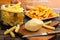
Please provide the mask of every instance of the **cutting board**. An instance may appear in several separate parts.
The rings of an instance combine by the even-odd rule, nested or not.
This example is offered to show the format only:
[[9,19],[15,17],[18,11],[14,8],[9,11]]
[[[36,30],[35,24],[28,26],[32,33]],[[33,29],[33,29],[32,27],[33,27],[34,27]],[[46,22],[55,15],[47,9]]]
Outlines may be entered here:
[[[36,34],[44,32],[52,32],[54,30],[47,29],[43,27],[39,28],[41,29],[35,32],[27,31],[24,27],[24,25],[20,27],[19,32],[19,33],[23,35],[32,34]],[[29,40],[50,40],[50,39],[55,37],[55,35],[50,35],[48,36],[42,36],[30,37],[26,38]]]

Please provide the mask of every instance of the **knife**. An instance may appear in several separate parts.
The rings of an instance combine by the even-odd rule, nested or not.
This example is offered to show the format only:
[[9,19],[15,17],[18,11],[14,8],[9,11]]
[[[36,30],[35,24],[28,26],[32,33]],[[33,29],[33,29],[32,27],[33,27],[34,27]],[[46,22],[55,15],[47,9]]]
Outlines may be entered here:
[[32,37],[35,36],[33,37],[38,36],[46,36],[50,35],[59,34],[60,32],[60,31],[54,31],[52,32],[46,32],[38,34],[36,34],[26,35],[22,36],[23,38],[28,37]]

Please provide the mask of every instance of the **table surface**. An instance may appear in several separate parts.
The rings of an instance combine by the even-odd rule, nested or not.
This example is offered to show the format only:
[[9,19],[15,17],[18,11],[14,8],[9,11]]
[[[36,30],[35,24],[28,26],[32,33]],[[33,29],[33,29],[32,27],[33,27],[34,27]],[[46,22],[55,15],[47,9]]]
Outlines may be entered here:
[[0,40],[21,40],[21,38],[20,37],[12,38],[11,39],[10,35],[4,35],[3,32],[4,34],[4,30],[1,30],[1,27],[0,29]]
[[[3,30],[1,29],[1,26],[0,26],[0,40],[23,40],[20,36],[16,35],[16,37],[15,38],[11,38],[10,35],[5,35],[3,34],[5,30]],[[56,37],[55,40],[60,40],[60,35],[56,35]],[[51,20],[57,20],[60,21],[60,17],[54,19],[51,19]],[[28,21],[28,19],[26,17],[24,21],[24,23],[26,23],[26,21]],[[60,29],[60,23],[56,30],[59,30]],[[0,25],[2,25],[0,24]],[[25,39],[24,40],[25,40]]]

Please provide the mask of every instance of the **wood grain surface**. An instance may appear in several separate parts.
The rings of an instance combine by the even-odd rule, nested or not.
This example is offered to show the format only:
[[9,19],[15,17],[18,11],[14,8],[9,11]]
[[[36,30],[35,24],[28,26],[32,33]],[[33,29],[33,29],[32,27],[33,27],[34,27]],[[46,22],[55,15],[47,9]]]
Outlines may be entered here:
[[[44,32],[52,32],[54,30],[47,29],[42,27],[41,29],[40,27],[40,30],[35,32],[31,32],[26,30],[23,25],[19,30],[19,34],[20,33],[23,35],[32,34],[36,34]],[[41,36],[33,37],[29,37],[26,39],[33,40],[49,40],[54,37],[56,36],[54,35],[51,35],[47,36]]]

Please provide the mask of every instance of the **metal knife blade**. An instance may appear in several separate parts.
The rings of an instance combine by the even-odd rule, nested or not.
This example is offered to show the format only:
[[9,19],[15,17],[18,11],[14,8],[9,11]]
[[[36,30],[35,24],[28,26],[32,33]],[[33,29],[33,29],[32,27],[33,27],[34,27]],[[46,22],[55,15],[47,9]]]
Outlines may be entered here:
[[46,31],[45,33],[36,34],[26,35],[22,36],[23,38],[26,37],[38,36],[44,36],[48,35]]
[[60,31],[55,31],[51,32],[46,32],[38,34],[36,34],[26,35],[22,36],[23,38],[27,37],[38,36],[45,36],[50,35],[59,34],[60,32]]

